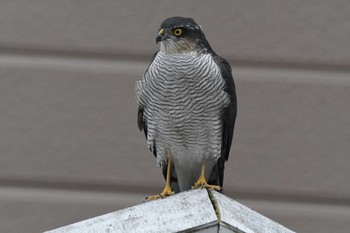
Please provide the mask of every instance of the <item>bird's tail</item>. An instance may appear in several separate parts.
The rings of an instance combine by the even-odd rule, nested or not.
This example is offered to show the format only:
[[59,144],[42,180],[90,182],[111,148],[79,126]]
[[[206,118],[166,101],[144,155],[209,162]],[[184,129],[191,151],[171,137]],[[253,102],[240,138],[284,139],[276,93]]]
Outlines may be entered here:
[[[221,158],[219,158],[217,163],[214,167],[210,175],[208,182],[208,184],[212,185],[216,185],[221,187],[220,193],[223,193],[223,186],[224,170],[224,166],[225,160],[224,160]],[[178,180],[175,169],[174,168],[174,164],[172,164],[171,170],[170,181],[171,185],[171,189],[176,193],[180,192],[180,190]],[[163,169],[163,175],[166,180],[166,178],[167,173],[166,169]],[[167,163],[166,165],[163,167],[167,167]]]
[[223,193],[223,188],[224,170],[224,166],[225,160],[221,158],[219,158],[217,163],[214,167],[210,175],[208,182],[208,184],[212,185],[216,185],[221,187],[220,192],[221,193]]

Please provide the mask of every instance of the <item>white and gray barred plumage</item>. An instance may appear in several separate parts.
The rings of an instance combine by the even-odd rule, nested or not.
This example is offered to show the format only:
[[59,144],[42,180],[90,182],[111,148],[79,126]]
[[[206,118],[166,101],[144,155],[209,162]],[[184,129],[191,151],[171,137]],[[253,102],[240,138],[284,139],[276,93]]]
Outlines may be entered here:
[[[206,179],[211,183],[222,186],[224,165],[229,155],[237,109],[235,89],[229,64],[222,58],[218,56],[213,52],[199,26],[191,18],[173,17],[164,21],[161,26],[164,35],[158,35],[157,39],[161,44],[160,50],[156,55],[141,80],[136,83],[136,97],[139,108],[138,115],[138,127],[144,130],[148,146],[156,157],[158,166],[162,168],[165,177],[167,159],[171,157],[173,164],[171,185],[173,190],[180,191],[188,190],[194,184],[200,173],[202,160],[205,159],[207,164],[205,172]],[[181,29],[181,36],[173,34],[175,29]]]

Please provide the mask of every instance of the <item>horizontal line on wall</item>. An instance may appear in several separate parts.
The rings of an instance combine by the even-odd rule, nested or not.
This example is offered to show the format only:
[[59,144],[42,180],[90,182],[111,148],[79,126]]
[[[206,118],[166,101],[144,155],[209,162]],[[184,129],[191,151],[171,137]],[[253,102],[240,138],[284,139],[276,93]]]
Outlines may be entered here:
[[[85,192],[117,193],[130,193],[140,195],[152,195],[161,191],[161,187],[157,187],[142,185],[137,186],[120,184],[75,181],[37,180],[12,179],[0,179],[0,187],[6,187],[26,189],[37,189],[60,190],[65,190]],[[224,194],[234,199],[251,200],[269,201],[297,203],[320,204],[350,206],[350,197],[346,196],[334,195],[325,193],[313,192],[285,192],[278,190],[273,190],[267,191],[242,189],[242,188],[235,190],[237,191],[227,190]]]
[[[58,49],[50,47],[36,47],[31,45],[25,46],[13,46],[1,44],[0,47],[0,55],[12,55],[21,56],[62,58],[81,59],[86,60],[90,59],[95,60],[121,60],[139,62],[150,62],[153,55],[152,53],[148,54],[142,53],[136,53],[132,51],[105,51],[101,50],[97,51],[92,49],[85,49],[68,48],[62,47]],[[295,62],[267,60],[250,59],[232,58],[227,59],[235,66],[250,68],[251,67],[274,69],[272,68],[287,69],[310,70],[342,72],[350,72],[350,64],[335,64],[325,63]]]
[[[78,53],[79,57],[69,53],[64,56],[54,56],[54,52],[51,53],[47,51],[40,52],[30,50],[25,53],[9,53],[11,52],[3,53],[0,47],[0,67],[4,68],[21,69],[55,70],[64,71],[72,71],[98,73],[108,73],[119,74],[118,77],[134,76],[140,78],[150,63],[140,59],[131,59],[131,57],[123,59],[117,56],[107,58],[105,57],[95,56],[88,53]],[[270,66],[259,63],[249,63],[231,62],[233,69],[234,79],[238,81],[276,82],[291,83],[299,83],[314,84],[331,85],[350,86],[350,71],[329,69],[305,69],[293,67],[292,68],[286,65],[282,66]]]

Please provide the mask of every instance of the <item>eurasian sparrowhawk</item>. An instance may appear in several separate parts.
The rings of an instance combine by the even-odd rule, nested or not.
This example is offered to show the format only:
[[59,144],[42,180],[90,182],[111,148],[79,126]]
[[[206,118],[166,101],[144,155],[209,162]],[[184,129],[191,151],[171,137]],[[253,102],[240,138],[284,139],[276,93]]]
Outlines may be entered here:
[[173,194],[173,190],[177,192],[201,186],[218,190],[222,190],[224,173],[224,163],[228,159],[232,140],[237,110],[237,104],[235,87],[231,72],[231,68],[227,61],[219,56],[213,51],[200,27],[192,18],[172,17],[163,21],[156,37],[156,42],[160,44],[160,50],[155,54],[152,62],[141,79],[136,85],[136,95],[139,108],[137,119],[139,129],[144,131],[147,141],[147,145],[156,157],[157,163],[162,169],[166,182],[166,186],[161,194],[149,197],[149,199],[155,199]]

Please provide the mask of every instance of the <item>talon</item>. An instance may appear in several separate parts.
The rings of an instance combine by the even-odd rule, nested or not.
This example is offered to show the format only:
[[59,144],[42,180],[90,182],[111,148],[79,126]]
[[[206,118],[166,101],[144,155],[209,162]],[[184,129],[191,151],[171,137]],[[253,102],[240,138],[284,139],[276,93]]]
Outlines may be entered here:
[[162,198],[166,198],[164,197],[170,196],[175,194],[176,193],[169,188],[171,187],[168,187],[164,188],[163,192],[157,195],[153,195],[148,197],[147,196],[145,200],[147,201],[156,200]]
[[190,188],[195,189],[199,187],[204,188],[204,187],[208,189],[213,189],[219,191],[221,190],[221,187],[216,185],[209,185],[206,180],[204,175],[205,167],[205,160],[203,160],[202,165],[201,171],[201,175],[200,176],[196,182],[196,183]]
[[156,200],[162,197],[161,196],[159,193],[158,195],[154,195],[146,197],[145,200],[146,201]]
[[207,183],[205,179],[203,179],[200,177],[197,181],[192,187],[192,189],[195,189],[199,187],[203,188],[212,189],[219,191],[221,190],[221,187],[216,185],[211,185]]
[[164,198],[168,196],[174,195],[175,193],[175,192],[171,190],[170,184],[171,160],[172,159],[168,159],[167,174],[166,180],[166,184],[163,190],[160,194],[147,197],[146,198],[145,200],[147,201],[161,199],[159,198]]
[[162,198],[163,198],[159,193],[158,195],[154,195],[146,197],[145,199],[146,203],[148,201],[156,200]]

